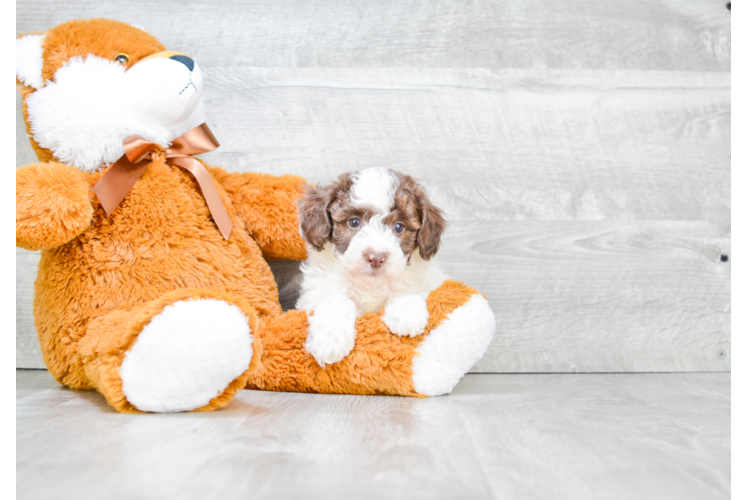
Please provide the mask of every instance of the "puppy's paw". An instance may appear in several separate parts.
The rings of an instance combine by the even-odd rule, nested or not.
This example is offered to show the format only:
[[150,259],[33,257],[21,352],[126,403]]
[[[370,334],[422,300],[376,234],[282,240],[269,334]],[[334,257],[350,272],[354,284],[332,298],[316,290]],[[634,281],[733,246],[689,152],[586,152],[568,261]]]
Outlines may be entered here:
[[345,358],[353,349],[357,332],[355,327],[356,315],[356,309],[354,304],[348,300],[349,304],[343,301],[329,301],[317,307],[313,315],[309,317],[309,330],[305,344],[305,348],[314,358],[320,366],[324,368],[326,364],[333,364]]
[[356,334],[355,323],[348,321],[338,315],[324,315],[318,310],[309,318],[310,326],[304,349],[311,354],[320,366],[324,368],[326,364],[332,364],[341,360],[351,352],[355,344],[355,338]]
[[387,325],[391,332],[403,336],[413,337],[419,335],[424,332],[429,320],[429,315],[426,300],[417,294],[408,294],[396,298],[386,306],[382,320]]

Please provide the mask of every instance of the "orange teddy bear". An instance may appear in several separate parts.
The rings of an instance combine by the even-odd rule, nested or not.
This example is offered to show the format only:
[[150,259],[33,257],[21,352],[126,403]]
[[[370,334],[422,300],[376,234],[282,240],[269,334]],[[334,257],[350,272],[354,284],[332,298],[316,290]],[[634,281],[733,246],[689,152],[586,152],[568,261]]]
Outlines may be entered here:
[[376,313],[358,318],[356,348],[342,361],[322,369],[304,348],[308,325],[306,312],[281,310],[276,283],[265,259],[305,259],[307,249],[299,234],[296,203],[305,181],[299,177],[227,172],[190,156],[218,146],[204,123],[201,73],[198,64],[185,54],[168,51],[157,39],[140,29],[121,22],[98,19],[69,21],[43,33],[20,36],[16,42],[16,73],[27,131],[39,162],[16,170],[16,245],[42,253],[35,288],[34,313],[44,361],[57,381],[74,389],[97,389],[118,412],[167,412],[216,409],[226,405],[240,388],[284,391],[422,396],[448,393],[488,348],[496,322],[484,297],[463,284],[448,280],[428,297],[430,322],[425,334],[410,339],[391,334]]

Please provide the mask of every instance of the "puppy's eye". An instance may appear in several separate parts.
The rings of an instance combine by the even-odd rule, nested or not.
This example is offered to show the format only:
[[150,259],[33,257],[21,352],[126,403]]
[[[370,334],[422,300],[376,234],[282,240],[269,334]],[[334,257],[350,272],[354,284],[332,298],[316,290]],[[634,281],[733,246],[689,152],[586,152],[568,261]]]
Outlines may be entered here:
[[396,233],[402,233],[405,227],[404,226],[402,223],[396,223],[393,227],[393,231]]
[[129,61],[129,57],[127,54],[121,53],[120,53],[113,59],[117,62],[123,65],[127,65]]
[[360,220],[357,218],[353,218],[348,221],[348,223],[349,227],[353,228],[357,228],[360,227]]

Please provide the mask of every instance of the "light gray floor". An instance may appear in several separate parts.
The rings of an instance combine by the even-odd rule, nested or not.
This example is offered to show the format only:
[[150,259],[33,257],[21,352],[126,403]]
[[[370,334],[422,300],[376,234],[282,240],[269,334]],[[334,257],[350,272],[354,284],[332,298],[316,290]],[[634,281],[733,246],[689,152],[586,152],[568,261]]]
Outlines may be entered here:
[[242,391],[228,407],[218,412],[165,415],[125,415],[114,412],[97,393],[65,389],[54,382],[47,371],[17,370],[17,499],[71,498],[82,499],[158,498],[203,499],[367,498],[554,499],[713,499],[730,497],[730,373],[467,375],[450,396],[426,399],[316,395]]

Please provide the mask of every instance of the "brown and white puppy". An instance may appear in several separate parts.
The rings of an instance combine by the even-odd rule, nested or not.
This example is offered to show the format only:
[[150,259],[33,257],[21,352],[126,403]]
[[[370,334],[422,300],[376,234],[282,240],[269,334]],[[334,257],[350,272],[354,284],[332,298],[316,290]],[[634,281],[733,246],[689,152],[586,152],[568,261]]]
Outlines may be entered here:
[[339,361],[349,354],[355,343],[357,317],[366,312],[377,312],[384,306],[383,321],[393,333],[408,336],[420,335],[424,330],[429,318],[426,301],[429,292],[439,286],[448,277],[429,262],[438,250],[441,235],[446,225],[442,212],[429,201],[423,188],[412,177],[379,167],[372,167],[350,174],[342,174],[335,183],[322,187],[309,187],[305,196],[299,202],[299,216],[302,235],[309,247],[309,258],[300,266],[303,276],[297,309],[315,312],[309,318],[310,327],[305,347],[321,366]]

